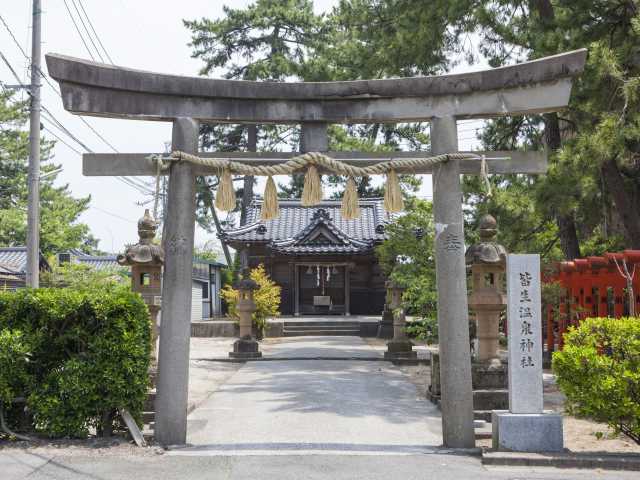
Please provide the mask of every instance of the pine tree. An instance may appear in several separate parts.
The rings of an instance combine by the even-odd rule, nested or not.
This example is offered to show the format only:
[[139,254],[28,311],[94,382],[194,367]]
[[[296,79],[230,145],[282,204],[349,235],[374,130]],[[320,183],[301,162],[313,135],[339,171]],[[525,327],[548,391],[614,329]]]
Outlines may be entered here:
[[[28,119],[28,107],[26,103],[13,101],[11,93],[3,92],[0,96],[0,246],[26,245],[27,189],[28,134],[24,128]],[[55,143],[42,139],[42,170],[40,202],[41,212],[40,243],[43,254],[47,255],[73,248],[78,248],[90,252],[96,248],[97,242],[90,234],[87,225],[78,221],[79,217],[89,207],[90,197],[77,199],[72,197],[68,185],[54,186],[60,166],[52,163],[51,151]]]

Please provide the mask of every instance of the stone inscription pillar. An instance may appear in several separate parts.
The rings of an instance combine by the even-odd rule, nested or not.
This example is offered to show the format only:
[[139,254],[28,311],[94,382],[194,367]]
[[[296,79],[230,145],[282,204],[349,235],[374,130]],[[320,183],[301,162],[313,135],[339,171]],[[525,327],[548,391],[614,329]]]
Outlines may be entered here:
[[[191,305],[194,231],[195,223],[195,180],[192,164],[185,162],[175,162],[171,165],[168,193],[168,208],[164,242],[165,256],[162,295],[163,301],[160,331],[156,409],[155,438],[162,445],[180,445],[186,443]],[[172,149],[197,154],[199,127],[198,122],[189,118],[179,118],[174,121],[172,136]]]
[[[441,385],[441,404],[443,427],[443,445],[452,448],[470,448],[475,446],[469,337],[462,203],[459,163],[456,159],[436,165],[432,174],[435,229],[436,274],[438,298],[437,302]],[[454,117],[432,118],[431,125],[431,144],[433,154],[449,153],[458,151],[456,121]]]

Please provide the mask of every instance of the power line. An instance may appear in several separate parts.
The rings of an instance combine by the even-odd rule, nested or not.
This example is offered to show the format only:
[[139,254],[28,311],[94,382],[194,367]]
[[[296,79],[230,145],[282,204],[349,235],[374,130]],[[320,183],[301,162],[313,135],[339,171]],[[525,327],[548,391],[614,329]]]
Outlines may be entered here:
[[91,21],[83,5],[81,0],[78,0],[78,3],[88,22],[95,37],[105,54],[105,55],[113,66],[114,63],[112,59],[104,46]]
[[106,214],[124,221],[131,223],[137,223],[134,221],[126,218],[98,207],[92,205],[89,207],[99,211],[100,211]]
[[81,14],[78,8],[75,0],[71,0],[71,2],[86,33],[89,38],[89,39],[102,63],[105,63],[103,58],[102,55],[97,47]]
[[59,141],[65,145],[71,150],[75,152],[76,154],[81,155],[81,152],[76,149],[60,137],[46,126],[43,123],[42,128]]
[[[48,115],[55,126],[87,152],[93,153],[93,150],[88,147],[64,126],[46,107],[42,106],[42,108]],[[116,179],[135,189],[140,193],[146,195],[154,193],[147,184],[130,178],[117,176]],[[115,152],[120,152],[108,141],[85,119],[81,116],[77,116],[94,134]],[[29,92],[29,88],[20,79],[14,68],[0,50],[0,55],[5,63],[12,73],[19,84]],[[30,59],[17,40],[11,29],[4,19],[0,16],[2,23],[26,59],[30,61]],[[39,74],[61,99],[61,94],[41,69],[36,67]],[[75,149],[73,149],[77,154],[82,154]],[[69,146],[67,142],[62,141],[65,145]],[[52,130],[48,129],[49,133]]]
[[26,88],[26,87],[20,79],[18,75],[13,67],[2,52],[0,50],[0,57],[1,57],[3,61],[10,70],[16,80],[22,86]]
[[95,59],[84,38],[69,7],[66,0],[62,0],[76,30],[80,37],[82,42],[84,45],[91,59],[95,61]]

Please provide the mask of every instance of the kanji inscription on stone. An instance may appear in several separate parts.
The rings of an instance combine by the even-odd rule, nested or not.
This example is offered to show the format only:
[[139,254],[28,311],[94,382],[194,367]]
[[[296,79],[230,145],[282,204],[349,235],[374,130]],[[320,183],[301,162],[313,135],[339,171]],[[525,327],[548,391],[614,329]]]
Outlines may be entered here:
[[540,262],[539,255],[510,254],[507,259],[508,337],[509,363],[509,404],[511,413],[541,413],[543,409],[542,356],[541,305]]

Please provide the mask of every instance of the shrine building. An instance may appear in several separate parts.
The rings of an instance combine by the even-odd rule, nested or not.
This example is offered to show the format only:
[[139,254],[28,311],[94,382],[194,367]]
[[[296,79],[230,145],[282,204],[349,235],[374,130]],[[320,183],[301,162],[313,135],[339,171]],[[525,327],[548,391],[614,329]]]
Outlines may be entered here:
[[383,208],[383,199],[367,199],[359,201],[361,216],[353,220],[342,219],[340,201],[325,200],[312,207],[303,207],[299,200],[281,200],[279,217],[272,220],[260,220],[261,199],[255,199],[248,209],[246,223],[234,229],[225,230],[221,236],[221,240],[239,252],[246,250],[250,269],[263,263],[268,274],[282,288],[280,312],[284,315],[380,315],[385,301],[385,277],[378,263],[374,248],[385,240],[385,227],[388,222],[388,217]]

